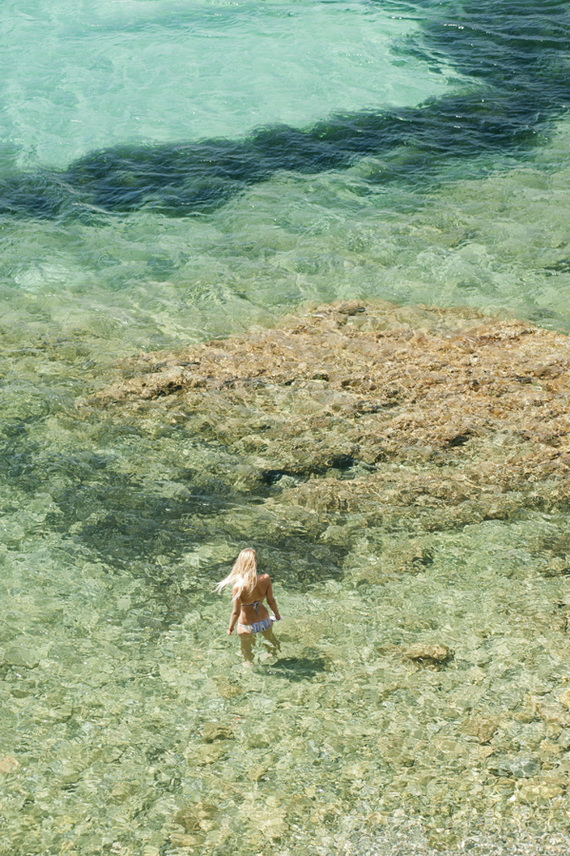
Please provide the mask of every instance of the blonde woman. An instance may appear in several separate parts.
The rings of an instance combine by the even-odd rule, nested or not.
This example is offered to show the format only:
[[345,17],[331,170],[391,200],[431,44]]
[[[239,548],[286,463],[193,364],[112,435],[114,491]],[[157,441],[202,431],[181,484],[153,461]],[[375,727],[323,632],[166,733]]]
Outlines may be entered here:
[[[240,638],[241,650],[246,663],[253,663],[253,652],[252,645],[259,632],[269,644],[267,647],[271,654],[275,654],[280,647],[272,629],[273,622],[281,619],[279,609],[273,593],[269,574],[258,575],[256,553],[251,547],[241,551],[228,576],[217,584],[216,590],[219,594],[225,586],[232,585],[233,606],[227,634],[231,636],[237,623],[237,633]],[[274,614],[272,617],[263,602],[266,599]]]

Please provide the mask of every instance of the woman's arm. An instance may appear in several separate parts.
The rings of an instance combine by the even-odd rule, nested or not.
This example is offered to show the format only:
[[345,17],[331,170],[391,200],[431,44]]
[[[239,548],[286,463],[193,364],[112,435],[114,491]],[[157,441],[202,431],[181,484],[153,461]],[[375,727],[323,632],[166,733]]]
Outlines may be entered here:
[[269,579],[267,588],[266,592],[266,596],[268,604],[273,611],[277,620],[281,620],[281,617],[277,603],[274,597],[272,587],[271,580]]
[[228,629],[227,634],[231,635],[238,620],[241,611],[242,601],[240,596],[233,598],[233,607],[231,615]]

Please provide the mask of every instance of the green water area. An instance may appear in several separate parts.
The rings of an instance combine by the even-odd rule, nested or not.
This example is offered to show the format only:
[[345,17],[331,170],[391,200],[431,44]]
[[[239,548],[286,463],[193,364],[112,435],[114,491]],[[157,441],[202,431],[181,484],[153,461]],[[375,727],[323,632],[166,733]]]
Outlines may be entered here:
[[[354,300],[304,305],[288,320],[229,339],[116,359],[116,339],[76,327],[54,335],[29,329],[25,347],[6,325],[3,332],[3,405],[1,723],[2,838],[6,852],[27,854],[360,853],[564,853],[568,839],[567,777],[570,766],[568,451],[569,344],[566,335],[470,309],[428,309]],[[282,651],[267,660],[258,645],[254,668],[244,668],[235,638],[225,636],[230,602],[212,592],[242,546],[258,549],[261,569],[271,573],[283,620],[277,627]]]
[[[570,848],[570,654],[569,418],[570,157],[564,3],[498,2],[482,22],[479,4],[251,2],[144,0],[78,3],[4,5],[0,131],[0,855],[15,856],[566,856]],[[269,572],[283,619],[274,629],[282,647],[275,657],[256,644],[254,666],[244,667],[236,638],[226,636],[231,599],[213,591],[246,545],[257,549],[260,571]]]
[[[295,206],[297,181],[260,186],[205,221],[164,220],[142,213],[94,231],[79,223],[65,233],[48,223],[5,226],[3,263],[18,281],[17,291],[5,284],[6,309],[2,319],[2,577],[0,766],[2,847],[10,854],[347,853],[562,853],[568,842],[570,711],[567,475],[558,459],[567,404],[567,349],[560,334],[469,333],[479,322],[476,309],[566,330],[568,171],[563,127],[550,148],[559,158],[554,171],[546,151],[528,169],[450,185],[405,216],[365,208],[333,215],[327,199],[350,185],[352,173],[315,179],[313,206]],[[293,309],[306,319],[310,301],[359,300],[364,293],[411,306],[418,301],[472,306],[456,312],[384,309],[383,329],[400,331],[403,364],[417,399],[399,397],[396,381],[354,392],[379,453],[359,456],[352,420],[349,448],[342,445],[344,395],[351,384],[321,398],[337,359],[323,331],[323,360],[304,363],[305,393],[283,375],[270,402],[241,392],[197,385],[194,404],[176,399],[176,377],[193,378],[197,356],[182,347],[238,332],[245,343]],[[212,592],[241,548],[254,544],[263,570],[270,571],[282,614],[280,656],[243,671],[236,641],[225,636],[230,603]],[[442,458],[440,440],[421,421],[442,399],[417,383],[416,356],[434,360],[421,371],[453,377],[444,345],[421,351],[430,331],[473,338],[463,349],[474,373],[482,341],[500,343],[485,369],[500,415],[462,415],[458,401]],[[528,426],[516,425],[521,398],[509,399],[509,349],[517,337],[539,343],[519,369]],[[117,395],[117,390],[178,366],[170,395]],[[274,218],[256,220],[256,195],[275,195]],[[390,443],[373,421],[388,414],[399,419]],[[341,435],[319,435],[324,414],[334,432],[337,405]],[[368,311],[346,315],[357,331]],[[270,365],[270,338],[260,360]],[[356,356],[351,376],[363,379]],[[398,447],[399,430],[410,447]]]

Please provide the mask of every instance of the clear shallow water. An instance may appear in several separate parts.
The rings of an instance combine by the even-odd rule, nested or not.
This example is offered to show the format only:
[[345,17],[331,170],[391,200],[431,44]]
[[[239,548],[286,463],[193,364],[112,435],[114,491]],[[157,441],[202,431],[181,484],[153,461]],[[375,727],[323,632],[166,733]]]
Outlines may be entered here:
[[[3,90],[2,137],[19,166],[61,166],[94,149],[132,142],[170,142],[208,137],[243,135],[259,125],[282,122],[303,126],[334,111],[409,105],[445,91],[449,80],[459,77],[451,68],[430,67],[419,59],[397,62],[391,47],[416,28],[413,9],[399,10],[365,3],[247,2],[102,2],[91,4],[36,4],[6,3],[0,17],[7,44]],[[314,38],[320,29],[323,39]]]
[[[73,408],[76,399],[109,382],[116,359],[142,349],[172,347],[269,323],[304,301],[359,297],[470,306],[527,317],[547,326],[568,330],[569,126],[552,103],[552,129],[531,147],[484,144],[466,158],[447,151],[434,174],[419,149],[370,152],[329,170],[277,169],[199,217],[167,216],[149,208],[92,217],[2,216],[0,269],[2,350],[0,556],[2,567],[0,770],[2,847],[11,854],[234,852],[368,853],[493,852],[547,852],[542,833],[567,843],[567,711],[566,577],[547,575],[554,556],[566,556],[567,514],[535,515],[423,536],[432,561],[418,574],[385,574],[385,557],[405,533],[370,531],[355,539],[345,521],[332,518],[328,538],[315,540],[306,521],[283,533],[280,510],[240,487],[240,460],[153,418],[120,425]],[[3,7],[0,24],[8,47],[2,79],[3,175],[7,178],[67,166],[97,148],[202,139],[213,134],[242,141],[253,127],[277,122],[304,129],[341,111],[403,109],[498,81],[479,52],[480,81],[472,50],[421,41],[441,9],[364,3],[141,3]],[[212,596],[212,584],[250,539],[272,572],[283,613],[281,659],[243,675],[235,647],[224,635],[228,604]],[[442,641],[456,651],[447,669],[417,668],[402,656],[403,646],[419,641]],[[380,576],[363,592],[358,581],[376,569]],[[522,67],[505,65],[522,85]],[[544,45],[544,64],[555,48]]]

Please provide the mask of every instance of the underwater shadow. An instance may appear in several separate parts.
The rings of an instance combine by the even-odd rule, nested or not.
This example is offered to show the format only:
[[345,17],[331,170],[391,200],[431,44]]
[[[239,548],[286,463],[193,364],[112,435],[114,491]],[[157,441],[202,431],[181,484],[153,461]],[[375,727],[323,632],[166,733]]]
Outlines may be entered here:
[[327,668],[327,661],[322,657],[290,657],[280,659],[275,663],[270,666],[267,670],[269,674],[296,682],[304,680],[309,680],[324,672]]

